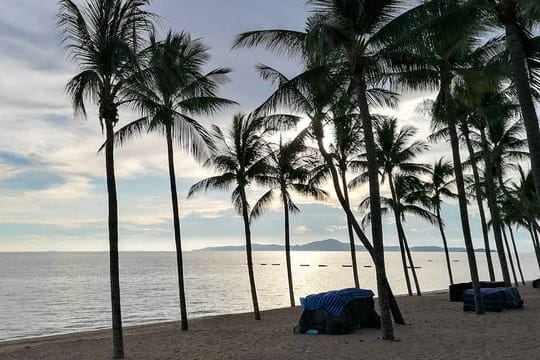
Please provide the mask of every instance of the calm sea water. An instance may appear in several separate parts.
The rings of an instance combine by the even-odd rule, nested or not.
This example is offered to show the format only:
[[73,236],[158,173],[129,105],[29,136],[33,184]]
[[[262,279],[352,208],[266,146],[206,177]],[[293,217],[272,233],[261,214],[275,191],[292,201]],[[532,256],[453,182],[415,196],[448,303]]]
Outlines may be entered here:
[[[107,253],[0,253],[0,341],[106,328],[110,327],[110,307]],[[123,321],[125,325],[130,325],[179,319],[178,296],[175,255],[171,253],[120,253]],[[240,252],[185,253],[186,294],[189,316],[194,317],[252,311],[244,253]],[[342,266],[350,264],[350,255],[345,252],[292,252],[292,259],[296,298],[316,292],[353,286],[352,269]],[[256,280],[260,305],[262,310],[288,306],[288,296],[284,255],[280,252],[259,252],[254,254]],[[443,253],[413,253],[422,290],[429,291],[444,289],[448,283]],[[395,293],[400,294],[406,291],[398,253],[386,253],[388,275]],[[357,253],[361,287],[375,290],[375,272],[371,262],[367,253]],[[452,253],[455,281],[469,281],[466,253]],[[525,279],[538,278],[538,268],[533,254],[521,254]],[[482,279],[488,279],[484,255],[477,254]]]

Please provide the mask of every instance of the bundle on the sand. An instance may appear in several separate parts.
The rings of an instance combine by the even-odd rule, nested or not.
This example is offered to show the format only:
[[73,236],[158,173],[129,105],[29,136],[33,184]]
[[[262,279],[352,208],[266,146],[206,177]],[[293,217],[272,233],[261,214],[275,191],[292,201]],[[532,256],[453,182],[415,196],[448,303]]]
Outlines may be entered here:
[[[449,286],[449,293],[451,302],[459,302],[463,301],[463,295],[465,291],[472,288],[472,281],[467,283],[460,283],[454,284]],[[504,282],[488,282],[481,281],[479,284],[481,288],[497,288],[505,286]]]
[[356,328],[366,327],[373,328],[380,328],[380,316],[375,312],[373,299],[374,293],[370,290],[366,290],[354,288],[346,289],[311,295],[301,299],[301,303],[304,310],[300,319],[300,322],[296,329],[300,333],[305,333],[311,330],[316,333],[327,334],[344,334],[349,333]]
[[[481,288],[482,300],[485,311],[500,312],[505,309],[515,309],[523,307],[523,301],[517,288]],[[474,311],[475,309],[474,291],[470,289],[465,291],[463,297],[464,307],[464,311]]]

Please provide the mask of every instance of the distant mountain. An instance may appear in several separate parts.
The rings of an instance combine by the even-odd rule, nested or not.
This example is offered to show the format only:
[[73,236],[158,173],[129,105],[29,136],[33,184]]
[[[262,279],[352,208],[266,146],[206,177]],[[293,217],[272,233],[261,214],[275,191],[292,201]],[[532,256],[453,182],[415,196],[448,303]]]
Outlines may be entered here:
[[[325,239],[327,240],[316,241],[301,245],[295,245],[291,246],[291,251],[350,251],[350,247],[348,243],[341,242],[335,239]],[[239,246],[231,246],[209,247],[193,250],[196,252],[207,252],[214,251],[218,252],[223,251],[245,251],[245,246],[241,245]],[[254,243],[252,246],[253,251],[284,251],[284,245],[270,244],[260,244]],[[419,246],[415,247],[411,247],[409,250],[419,252],[440,252],[444,251],[442,247],[432,246]],[[400,251],[399,246],[390,246],[385,247],[385,251],[392,252]],[[454,247],[449,249],[450,252],[466,252],[465,248]],[[365,247],[356,245],[356,251],[365,251]],[[475,249],[476,252],[485,251],[482,249]]]

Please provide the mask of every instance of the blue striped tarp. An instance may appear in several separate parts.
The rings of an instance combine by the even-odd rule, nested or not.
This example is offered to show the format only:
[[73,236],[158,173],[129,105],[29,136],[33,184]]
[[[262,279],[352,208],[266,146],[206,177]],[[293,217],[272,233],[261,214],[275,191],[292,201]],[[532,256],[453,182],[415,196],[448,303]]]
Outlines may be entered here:
[[335,317],[340,316],[344,308],[351,300],[359,298],[373,297],[374,293],[370,290],[351,288],[339,290],[310,295],[300,299],[302,307],[306,310],[313,310],[324,309],[329,314]]

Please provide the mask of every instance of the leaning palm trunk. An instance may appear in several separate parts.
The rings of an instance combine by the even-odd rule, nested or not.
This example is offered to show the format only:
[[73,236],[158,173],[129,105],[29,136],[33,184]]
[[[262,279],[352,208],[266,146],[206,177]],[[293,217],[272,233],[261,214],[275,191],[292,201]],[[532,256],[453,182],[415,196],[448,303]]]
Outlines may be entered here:
[[[347,227],[348,231],[350,248],[352,265],[353,271],[353,276],[356,289],[360,287],[359,283],[359,279],[357,265],[356,252],[356,248],[354,239],[354,235],[352,225],[352,221],[348,215],[347,218]],[[346,176],[346,172],[343,170],[341,176],[343,185],[343,193],[345,201],[350,208],[350,203],[347,182]]]
[[403,239],[403,241],[405,248],[411,271],[413,275],[413,279],[415,283],[415,287],[417,292],[417,296],[422,296],[416,272],[416,268],[415,268],[410,249],[409,248],[407,238],[405,234],[401,219],[400,220],[399,226]]
[[489,148],[487,144],[487,138],[485,133],[485,129],[481,126],[480,131],[485,167],[486,186],[488,201],[488,206],[490,210],[491,217],[495,241],[500,262],[502,275],[506,286],[511,286],[510,276],[505,254],[504,246],[502,236],[502,232],[500,216],[496,198],[496,192],[493,174],[494,174],[492,162],[490,158]]
[[179,209],[177,193],[174,160],[174,154],[172,134],[171,126],[170,124],[166,126],[166,136],[168,156],[169,174],[170,179],[171,197],[173,212],[174,231],[176,251],[179,292],[179,297],[181,316],[181,329],[184,331],[188,330],[188,324],[185,294],[185,290],[183,268],[183,258],[181,240],[181,236],[179,214]]
[[[403,232],[401,231],[399,213],[395,208],[394,211],[394,218],[396,222],[396,230],[398,237],[399,244],[399,248],[401,255],[401,263],[403,266],[403,272],[405,275],[405,282],[407,285],[407,291],[409,294],[409,296],[412,296],[411,280],[410,280],[408,267],[407,264],[407,259],[405,255],[405,246]],[[388,174],[388,180],[390,184],[390,190],[392,193],[392,200],[397,208],[396,190],[394,188],[394,184],[392,180],[392,176]],[[418,287],[415,289],[418,290]]]
[[259,320],[261,319],[258,302],[253,268],[251,235],[250,224],[248,209],[248,204],[246,195],[244,187],[240,186],[240,195],[242,203],[242,213],[244,224],[245,230],[246,252],[247,263],[251,294],[254,311],[255,320]]
[[[316,117],[312,118],[315,138],[317,142],[318,148],[330,171],[335,192],[339,202],[345,212],[347,217],[352,221],[353,228],[360,240],[370,255],[376,267],[378,266],[375,257],[375,252],[374,248],[362,230],[351,209],[344,199],[339,182],[339,175],[333,163],[332,156],[326,150],[324,146],[324,129],[321,120]],[[377,283],[379,295],[379,303],[382,303],[381,310],[381,324],[383,328],[383,336],[389,334],[385,332],[386,327],[390,326],[390,336],[393,335],[393,330],[391,316],[393,316],[395,322],[399,324],[405,324],[404,320],[387,279],[385,270],[383,266],[382,271],[377,271]],[[383,319],[382,315],[388,316],[388,319]],[[379,277],[383,278],[379,281]],[[384,307],[387,306],[386,311]]]
[[386,285],[386,275],[384,255],[384,248],[381,205],[378,168],[375,141],[373,132],[372,119],[370,112],[366,95],[367,91],[367,86],[365,82],[364,72],[356,74],[358,83],[357,94],[364,134],[369,183],[370,205],[372,238],[374,251],[374,260],[376,268],[377,281],[377,285],[379,293],[379,302],[381,313],[381,320],[383,331],[383,339],[388,340],[394,340],[394,335],[393,328],[389,311],[390,307],[389,298]]
[[510,266],[514,280],[514,283],[517,288],[519,286],[517,278],[516,270],[515,269],[513,260],[509,245],[509,243],[506,231],[505,226],[503,223],[501,228],[504,240]]
[[484,242],[484,245],[490,281],[495,281],[495,276],[490,247],[489,241],[489,237],[488,228],[483,205],[482,195],[480,187],[480,178],[476,160],[474,156],[474,150],[470,138],[469,130],[466,124],[463,127],[463,131],[465,138],[471,162],[471,166],[473,171],[473,175],[475,183],[475,189],[477,204],[479,211]]
[[[514,83],[516,88],[522,115],[527,135],[531,165],[531,171],[533,176],[536,193],[540,194],[540,142],[537,140],[540,139],[540,131],[538,123],[538,118],[536,113],[531,91],[529,80],[529,76],[526,67],[526,56],[520,38],[520,32],[515,21],[505,25],[506,41],[510,54]],[[537,199],[540,205],[540,195]]]
[[530,221],[527,226],[530,234],[531,239],[533,243],[533,248],[534,248],[538,266],[540,271],[540,246],[539,246],[536,232],[532,225],[532,221]]
[[284,209],[284,215],[285,237],[285,248],[286,262],[289,293],[291,307],[295,307],[295,301],[293,284],[291,263],[290,246],[290,235],[289,214],[289,210],[288,201],[284,191],[282,191],[283,197],[282,197]]
[[526,285],[523,274],[521,263],[516,244],[514,236],[514,233],[511,225],[508,225],[508,227],[513,247],[517,265],[522,283],[522,285]]
[[119,272],[118,237],[118,210],[116,186],[114,163],[114,129],[113,124],[116,116],[112,119],[104,119],[106,130],[106,137],[107,141],[105,149],[108,199],[108,221],[109,233],[110,277],[112,315],[113,341],[113,359],[122,359],[124,356],[122,323]]
[[440,206],[437,205],[436,209],[437,223],[438,223],[444,248],[447,266],[449,277],[450,284],[453,284],[453,279],[452,270],[451,266],[449,253],[446,236],[444,230],[442,222],[440,207]]
[[483,314],[484,311],[480,289],[476,259],[470,229],[464,180],[459,148],[459,141],[457,133],[454,104],[452,99],[450,99],[451,94],[450,89],[450,83],[449,81],[441,85],[441,91],[443,91],[444,97],[448,111],[448,127],[454,165],[454,169],[456,184],[458,192],[458,199],[463,233],[468,259],[474,295],[476,311],[477,314]]

